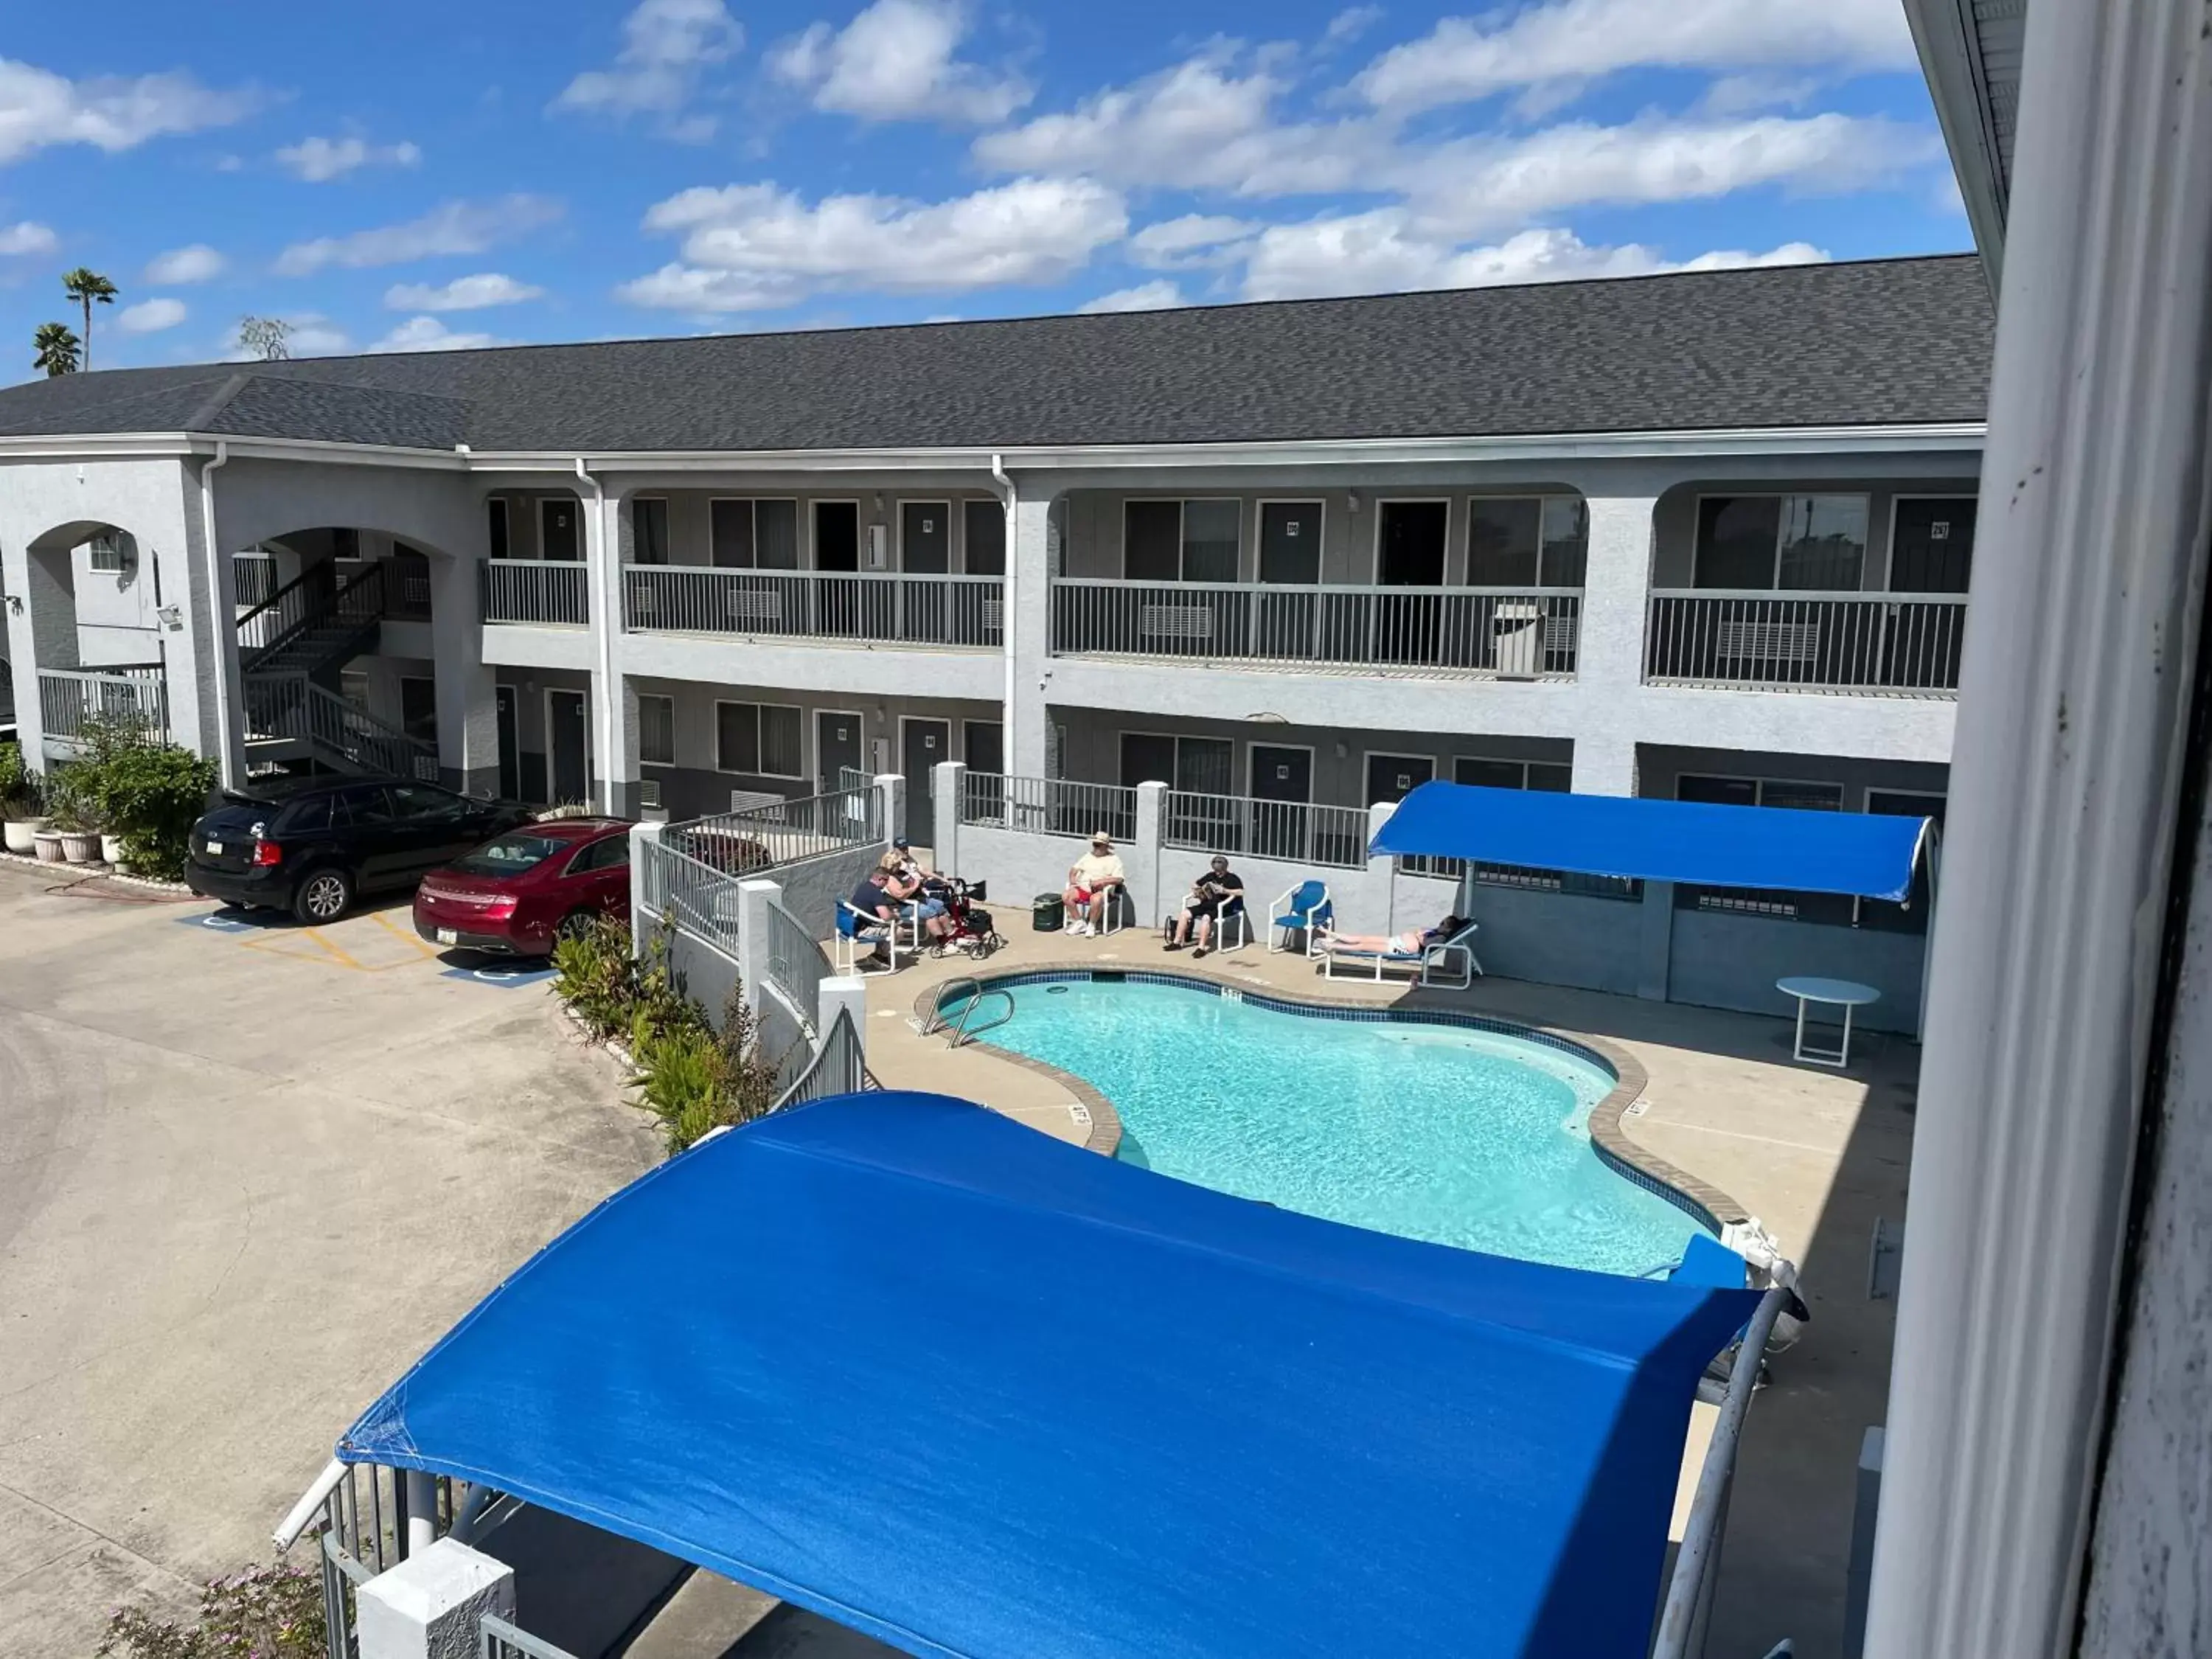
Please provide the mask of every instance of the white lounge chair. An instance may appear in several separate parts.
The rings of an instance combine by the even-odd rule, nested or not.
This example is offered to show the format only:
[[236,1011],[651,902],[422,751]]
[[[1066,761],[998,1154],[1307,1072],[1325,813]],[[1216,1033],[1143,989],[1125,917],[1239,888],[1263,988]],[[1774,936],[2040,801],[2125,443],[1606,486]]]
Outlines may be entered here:
[[[911,900],[897,907],[901,915],[889,923],[861,911],[848,902],[841,900],[836,919],[835,946],[839,973],[848,977],[866,971],[860,965],[865,957],[860,947],[880,945],[889,960],[876,971],[896,971],[902,952],[910,956],[918,953],[921,930],[918,905]],[[911,943],[901,941],[901,928],[907,928]]]
[[[1420,987],[1436,988],[1468,988],[1474,977],[1485,972],[1473,949],[1479,926],[1469,919],[1449,937],[1431,942],[1414,951],[1365,950],[1338,944],[1333,936],[1323,936],[1319,947],[1327,978],[1334,979],[1337,963],[1367,968],[1367,976],[1380,982],[1387,967],[1413,969]],[[1457,975],[1451,975],[1454,963],[1457,962]]]

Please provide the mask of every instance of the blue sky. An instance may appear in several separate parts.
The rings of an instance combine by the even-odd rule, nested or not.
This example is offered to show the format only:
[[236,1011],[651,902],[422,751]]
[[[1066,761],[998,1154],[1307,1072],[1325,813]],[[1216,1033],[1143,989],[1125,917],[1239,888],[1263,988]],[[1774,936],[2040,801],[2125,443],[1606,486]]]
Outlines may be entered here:
[[1963,249],[1971,245],[1898,0],[1541,0],[1495,9],[1312,3],[1013,5],[924,0],[823,5],[744,0],[382,0],[374,7],[238,0],[196,8],[118,0],[100,11],[0,30],[0,375],[27,374],[33,326],[73,317],[57,278],[79,263],[108,274],[123,294],[94,318],[94,367],[204,360],[232,354],[241,313],[286,318],[299,354],[1030,313],[1609,275],[1758,259],[1852,258]]

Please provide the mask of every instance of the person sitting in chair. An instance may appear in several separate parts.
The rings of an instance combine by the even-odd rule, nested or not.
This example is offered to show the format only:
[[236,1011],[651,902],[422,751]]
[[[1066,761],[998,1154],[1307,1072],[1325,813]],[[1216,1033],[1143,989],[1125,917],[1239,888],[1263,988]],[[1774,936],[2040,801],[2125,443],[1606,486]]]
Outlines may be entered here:
[[1122,860],[1114,853],[1111,836],[1103,829],[1091,838],[1091,850],[1071,866],[1062,899],[1072,918],[1066,931],[1070,937],[1091,936],[1098,932],[1097,921],[1109,915],[1108,907],[1117,902],[1118,892],[1127,881]]
[[1207,870],[1197,878],[1176,920],[1171,935],[1164,947],[1170,951],[1181,949],[1188,940],[1194,927],[1198,941],[1193,959],[1202,957],[1212,949],[1211,939],[1214,924],[1224,910],[1242,901],[1244,884],[1233,872],[1225,855],[1214,855]]
[[1433,927],[1383,935],[1356,935],[1334,932],[1325,927],[1318,930],[1321,939],[1328,947],[1384,955],[1414,956],[1429,946],[1444,942],[1466,926],[1466,919],[1449,915]]

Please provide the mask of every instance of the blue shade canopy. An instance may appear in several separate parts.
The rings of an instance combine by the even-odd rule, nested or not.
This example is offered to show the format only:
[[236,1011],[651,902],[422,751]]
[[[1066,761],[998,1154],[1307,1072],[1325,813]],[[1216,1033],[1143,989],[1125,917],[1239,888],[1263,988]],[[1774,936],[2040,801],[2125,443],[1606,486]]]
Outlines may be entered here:
[[1642,1656],[1648,1636],[1695,1378],[1754,1307],[1753,1292],[1632,1280],[1504,1260],[1356,1230],[1225,1196],[1076,1149],[969,1103],[933,1095],[871,1092],[798,1108],[710,1140],[611,1197],[487,1297],[348,1431],[338,1455],[478,1480],[757,1586],[915,1653],[1012,1659],[1158,1656]]
[[1431,781],[1411,790],[1372,841],[1373,854],[1441,856],[1577,873],[1726,886],[1826,893],[1902,901],[1910,896],[1917,856],[1929,820],[1903,817],[1685,802],[1659,799],[1521,791]]

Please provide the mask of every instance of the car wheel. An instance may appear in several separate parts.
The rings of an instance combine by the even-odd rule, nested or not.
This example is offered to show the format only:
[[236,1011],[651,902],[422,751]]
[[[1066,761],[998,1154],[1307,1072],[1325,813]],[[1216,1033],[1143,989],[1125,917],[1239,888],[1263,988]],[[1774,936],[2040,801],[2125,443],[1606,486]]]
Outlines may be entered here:
[[311,924],[332,922],[341,917],[349,906],[353,895],[353,883],[346,872],[341,869],[327,868],[313,871],[304,879],[296,893],[293,907],[294,914],[302,922]]
[[592,928],[595,919],[592,912],[580,909],[570,913],[556,925],[553,936],[556,943],[565,940],[572,941],[583,938]]

